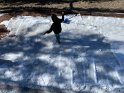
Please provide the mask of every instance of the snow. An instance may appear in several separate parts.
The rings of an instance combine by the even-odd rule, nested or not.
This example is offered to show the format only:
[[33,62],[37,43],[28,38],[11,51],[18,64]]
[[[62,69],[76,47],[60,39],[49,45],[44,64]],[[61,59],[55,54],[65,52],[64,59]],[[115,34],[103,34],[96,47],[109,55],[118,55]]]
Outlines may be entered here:
[[19,57],[23,56],[23,53],[8,53],[0,56],[7,60],[12,60],[10,61],[15,62],[17,58],[18,60],[19,58]]
[[[15,18],[1,22],[0,24],[3,24],[11,31],[7,37],[3,38],[0,42],[1,46],[0,47],[0,63],[1,61],[0,70],[0,82],[3,83],[14,84],[18,84],[22,86],[33,87],[38,88],[44,86],[51,87],[55,87],[63,89],[71,89],[75,91],[86,91],[98,93],[108,93],[104,91],[113,91],[118,88],[124,88],[124,61],[123,63],[124,57],[124,18],[101,17],[87,16],[82,16],[78,15],[66,15],[65,18],[67,20],[62,23],[61,43],[60,45],[56,43],[55,37],[53,33],[45,35],[41,34],[49,29],[52,23],[50,16],[46,17],[19,16]],[[8,37],[15,34],[15,37]]]

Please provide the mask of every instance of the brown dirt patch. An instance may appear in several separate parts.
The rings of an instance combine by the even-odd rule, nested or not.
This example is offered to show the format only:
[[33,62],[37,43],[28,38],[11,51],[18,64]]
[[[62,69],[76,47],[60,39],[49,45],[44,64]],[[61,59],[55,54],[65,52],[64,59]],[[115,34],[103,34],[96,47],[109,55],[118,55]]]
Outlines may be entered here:
[[0,39],[1,39],[6,36],[9,32],[5,26],[4,25],[0,25]]

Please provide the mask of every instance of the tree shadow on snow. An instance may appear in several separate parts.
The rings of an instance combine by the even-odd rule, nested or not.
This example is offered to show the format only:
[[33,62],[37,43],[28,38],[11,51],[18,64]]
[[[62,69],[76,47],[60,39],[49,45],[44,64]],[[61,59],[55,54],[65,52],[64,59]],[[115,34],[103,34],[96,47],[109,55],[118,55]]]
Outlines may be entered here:
[[[84,35],[80,35],[76,34],[75,38],[71,33],[67,32],[63,32],[61,37],[62,43],[59,45],[55,44],[52,48],[48,49],[44,49],[48,47],[43,41],[48,42],[54,42],[52,41],[54,37],[53,35],[48,36],[47,39],[46,39],[39,34],[35,36],[25,37],[20,35],[19,37],[12,39],[5,40],[0,42],[1,46],[0,47],[0,54],[1,58],[2,56],[4,57],[0,59],[0,81],[6,83],[6,84],[11,83],[19,84],[19,86],[40,87],[42,86],[53,87],[52,83],[53,84],[63,84],[67,83],[68,80],[63,76],[59,76],[59,68],[51,63],[51,60],[60,56],[63,58],[69,59],[73,62],[69,62],[75,65],[75,68],[72,68],[73,76],[73,83],[81,85],[87,84],[91,84],[95,85],[95,84],[99,83],[99,80],[103,79],[107,72],[112,72],[111,68],[114,70],[113,66],[120,65],[114,59],[114,57],[110,51],[110,45],[107,41],[106,43],[105,37],[95,34]],[[101,67],[105,70],[102,72],[97,72],[98,75],[100,75],[96,82],[94,78],[90,77],[88,73],[88,71],[92,65],[93,61],[94,60],[96,66]],[[112,84],[118,84],[115,79],[108,75],[110,83],[112,80]],[[45,77],[50,78],[48,83],[44,81]],[[6,58],[8,57],[15,57],[13,58]],[[16,56],[17,53],[20,56]],[[45,58],[44,58],[45,56],[50,56]],[[109,69],[107,71],[107,65]],[[86,78],[88,80],[83,80]],[[12,56],[7,56],[7,55],[11,55]],[[42,59],[43,56],[44,59]],[[109,64],[114,64],[112,65]],[[54,86],[57,87],[59,86]]]
[[[107,41],[105,37],[97,34],[81,35],[75,34],[73,38],[73,34],[72,37],[68,36],[72,33],[67,32],[63,33],[61,37],[62,43],[59,47],[54,47],[52,51],[55,51],[51,53],[54,54],[50,56],[52,56],[57,55],[56,56],[60,54],[63,57],[70,59],[72,59],[72,64],[75,64],[76,67],[71,69],[74,71],[74,75],[73,77],[74,83],[78,83],[80,85],[88,84],[92,84],[94,85],[98,83],[100,86],[100,82],[105,79],[105,83],[104,84],[106,87],[109,82],[111,86],[116,85],[121,85],[120,81],[116,78],[116,80],[113,76],[109,75],[111,74],[113,70],[114,72],[116,67],[120,66],[119,62],[115,59],[115,57],[111,51],[110,48],[110,42]],[[102,68],[103,70],[103,72],[96,72],[98,71],[92,72],[92,71],[90,72],[92,66],[94,66],[95,65],[97,70],[97,68]],[[96,77],[89,76],[90,73],[93,73],[98,74],[98,77],[94,78]],[[80,60],[77,60],[78,59]],[[107,74],[108,73],[110,74]]]

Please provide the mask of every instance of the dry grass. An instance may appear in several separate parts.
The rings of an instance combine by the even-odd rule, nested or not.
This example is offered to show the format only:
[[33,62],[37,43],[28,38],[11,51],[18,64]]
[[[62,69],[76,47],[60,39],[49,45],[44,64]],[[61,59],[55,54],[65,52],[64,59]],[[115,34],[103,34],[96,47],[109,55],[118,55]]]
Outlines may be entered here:
[[[113,0],[115,1],[111,1],[99,2],[93,2],[93,3],[78,1],[80,2],[74,2],[73,4],[74,8],[85,8],[83,9],[92,8],[97,8],[110,9],[122,9],[123,11],[124,7],[124,0]],[[56,8],[63,9],[61,8],[69,7],[69,3],[64,3],[62,4],[46,4],[41,6],[43,7]]]
[[124,0],[114,0],[116,1],[112,1],[100,2],[96,2],[92,3],[84,2],[78,2],[74,3],[74,7],[79,8],[86,8],[84,9],[89,8],[98,8],[111,9],[122,9],[123,11],[124,7]]
[[[92,8],[97,8],[112,9],[122,9],[123,11],[124,7],[124,0],[113,0],[113,1],[95,2],[92,3],[80,1],[78,2],[74,2],[73,5],[75,8],[85,8],[83,9]],[[69,3],[61,3],[63,4],[59,3],[48,3],[44,4],[36,3],[23,3],[25,4],[21,3],[17,2],[19,3],[8,4],[10,3],[6,4],[0,3],[0,8],[15,7],[42,7],[55,8],[62,9],[66,7],[69,7]]]

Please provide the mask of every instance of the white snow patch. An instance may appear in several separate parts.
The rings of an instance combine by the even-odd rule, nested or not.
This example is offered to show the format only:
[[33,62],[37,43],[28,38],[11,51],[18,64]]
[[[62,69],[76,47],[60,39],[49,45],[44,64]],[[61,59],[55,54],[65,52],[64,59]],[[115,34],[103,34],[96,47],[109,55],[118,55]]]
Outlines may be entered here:
[[[66,89],[83,90],[81,89],[87,90],[91,90],[95,91],[95,87],[96,88],[96,92],[100,93],[104,93],[100,87],[107,89],[107,90],[117,88],[114,86],[124,86],[123,80],[124,76],[124,61],[123,63],[124,57],[124,18],[100,17],[89,16],[71,15],[66,15],[64,19],[68,19],[62,24],[62,32],[61,36],[62,44],[59,45],[55,43],[55,38],[53,33],[44,36],[42,33],[50,28],[52,22],[50,17],[44,17],[20,16],[1,22],[0,24],[3,24],[11,31],[9,35],[17,35],[17,37],[11,38],[6,38],[0,41],[1,46],[0,47],[1,52],[0,53],[0,63],[1,61],[0,70],[0,78],[2,79],[15,81],[23,83],[36,85],[43,86],[52,86],[61,88]],[[109,42],[111,45],[111,51],[109,49]],[[119,64],[117,61],[115,57],[119,60]],[[23,63],[15,64],[21,61]],[[114,57],[111,52],[112,51],[114,53]],[[122,69],[116,69],[116,67],[121,68]],[[97,88],[94,86],[98,86]]]
[[21,52],[17,53],[7,53],[3,55],[1,55],[2,59],[8,60],[12,60],[10,61],[14,62],[20,58],[23,58],[23,53]]

